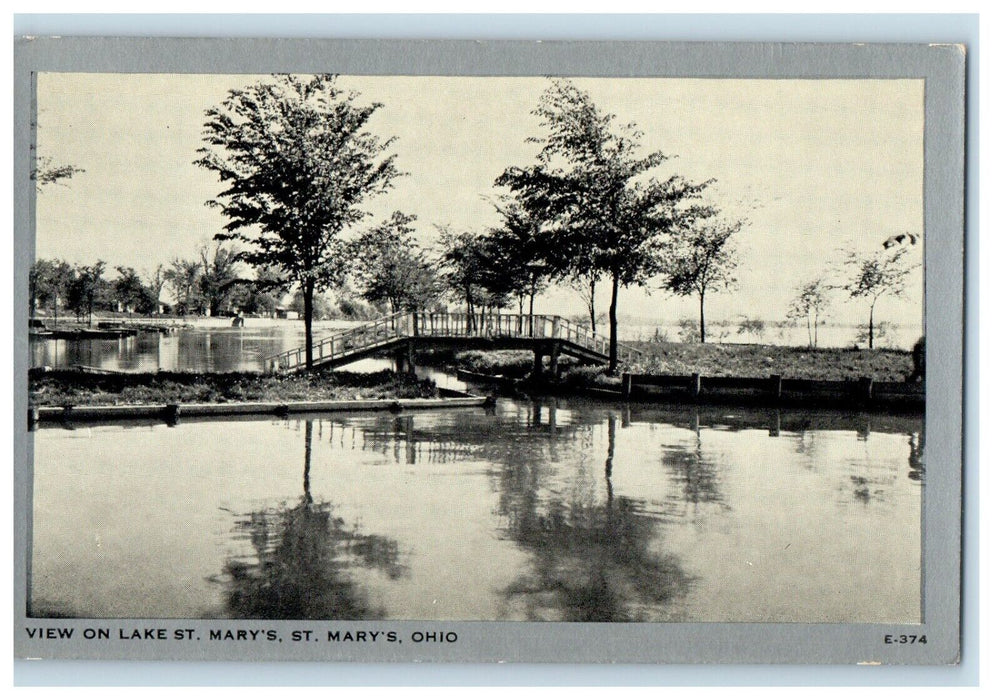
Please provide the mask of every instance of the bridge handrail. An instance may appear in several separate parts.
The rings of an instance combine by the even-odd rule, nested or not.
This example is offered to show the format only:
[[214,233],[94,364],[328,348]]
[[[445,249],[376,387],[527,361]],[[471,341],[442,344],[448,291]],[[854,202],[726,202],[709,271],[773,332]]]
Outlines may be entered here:
[[[462,312],[400,312],[342,330],[313,342],[313,361],[324,361],[378,345],[394,339],[424,336],[444,337],[521,338],[548,338],[568,341],[601,355],[609,355],[610,339],[593,331],[589,327],[557,315],[505,313],[473,314]],[[265,358],[266,367],[273,370],[287,370],[305,365],[305,347],[301,346]],[[643,353],[637,349],[618,343],[619,358],[627,363]]]

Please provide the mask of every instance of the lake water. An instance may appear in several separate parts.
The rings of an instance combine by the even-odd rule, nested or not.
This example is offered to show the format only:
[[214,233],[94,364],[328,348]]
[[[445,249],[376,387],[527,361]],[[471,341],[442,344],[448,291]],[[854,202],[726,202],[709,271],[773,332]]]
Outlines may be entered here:
[[[262,371],[265,366],[265,358],[305,344],[304,325],[299,321],[271,321],[238,328],[202,325],[182,329],[170,334],[142,332],[130,338],[103,340],[59,340],[33,339],[30,344],[31,366],[69,367],[79,365],[114,370],[154,372],[158,370],[203,372]],[[314,330],[317,339],[335,332],[335,326],[321,326]]]
[[723,409],[676,409],[566,401],[535,403],[501,399],[496,409],[435,410],[410,414],[328,414],[304,418],[148,423],[42,428],[32,433],[34,460],[31,592],[34,614],[88,617],[493,620],[913,622],[921,620],[922,421],[917,418]]
[[[275,321],[250,319],[243,329],[202,324],[167,335],[156,333],[140,333],[135,337],[113,340],[56,340],[34,339],[30,342],[31,366],[69,367],[82,365],[110,370],[139,371],[262,371],[267,357],[304,345],[304,327],[301,321]],[[798,334],[787,329],[768,329],[763,338],[748,338],[730,334],[724,342],[764,342],[782,345],[804,345],[805,330]],[[649,340],[659,333],[674,342],[682,336],[676,327],[622,326],[622,342],[637,339]],[[821,339],[821,345],[844,347],[853,345],[853,337],[843,329],[830,329]],[[920,334],[920,328],[906,328],[898,330],[896,342],[901,347],[910,348]],[[315,337],[319,339],[352,324],[348,322],[327,322],[314,329]],[[366,360],[343,368],[347,370],[366,371],[388,367],[388,362]]]

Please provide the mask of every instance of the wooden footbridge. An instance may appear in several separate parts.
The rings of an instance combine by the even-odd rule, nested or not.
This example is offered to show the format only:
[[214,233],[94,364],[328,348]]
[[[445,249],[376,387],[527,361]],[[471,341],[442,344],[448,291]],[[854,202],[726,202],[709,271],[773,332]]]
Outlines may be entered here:
[[[415,313],[403,312],[358,325],[314,342],[312,347],[313,367],[335,367],[373,356],[395,356],[397,371],[412,371],[416,350],[437,348],[470,349],[518,349],[535,351],[534,368],[537,375],[543,371],[543,357],[549,357],[549,373],[558,374],[558,358],[563,355],[575,358],[583,362],[597,364],[609,361],[610,339],[592,332],[588,327],[554,315],[439,313]],[[306,368],[306,347],[300,347],[266,358],[265,367],[272,372],[295,372]],[[639,351],[619,344],[618,351],[620,363],[628,365],[640,355]]]

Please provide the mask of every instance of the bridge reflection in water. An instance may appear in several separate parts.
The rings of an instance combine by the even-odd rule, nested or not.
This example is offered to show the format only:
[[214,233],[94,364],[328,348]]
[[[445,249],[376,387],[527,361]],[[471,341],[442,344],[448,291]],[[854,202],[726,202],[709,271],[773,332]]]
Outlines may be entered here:
[[86,433],[47,428],[36,431],[32,598],[36,613],[101,617],[206,617],[324,619],[484,619],[489,620],[914,622],[920,619],[920,542],[923,430],[920,419],[877,415],[595,404],[578,401],[517,402],[501,399],[493,412],[480,409],[391,414],[332,415],[293,419],[194,421],[123,428],[95,426]]

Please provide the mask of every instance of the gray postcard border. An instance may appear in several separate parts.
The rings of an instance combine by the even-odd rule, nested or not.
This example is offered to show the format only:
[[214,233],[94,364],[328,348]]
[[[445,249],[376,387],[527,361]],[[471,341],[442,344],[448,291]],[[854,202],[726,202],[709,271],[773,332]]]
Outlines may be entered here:
[[[437,41],[246,39],[34,38],[15,41],[14,103],[14,192],[14,500],[14,655],[23,658],[276,661],[285,660],[513,662],[724,663],[833,663],[950,664],[959,660],[962,483],[965,147],[965,49],[954,45],[605,42]],[[60,622],[80,630],[72,641],[28,640],[24,612],[30,508],[30,442],[23,419],[27,408],[27,271],[33,256],[33,187],[24,175],[30,167],[33,72],[38,71],[221,73],[322,72],[399,75],[559,75],[625,77],[916,78],[925,79],[925,249],[927,352],[927,465],[924,517],[924,623],[920,625],[706,624],[635,623],[623,624],[440,622],[366,623],[366,629],[396,629],[408,637],[412,631],[456,631],[461,642],[447,645],[406,644],[393,648],[293,644],[224,645],[187,642],[88,642],[78,638],[88,626],[194,628],[207,639],[208,628],[248,628],[244,622],[125,620],[106,621],[68,620]],[[348,623],[268,623],[287,637],[296,629],[349,629]],[[884,645],[884,634],[927,634],[928,645]]]

